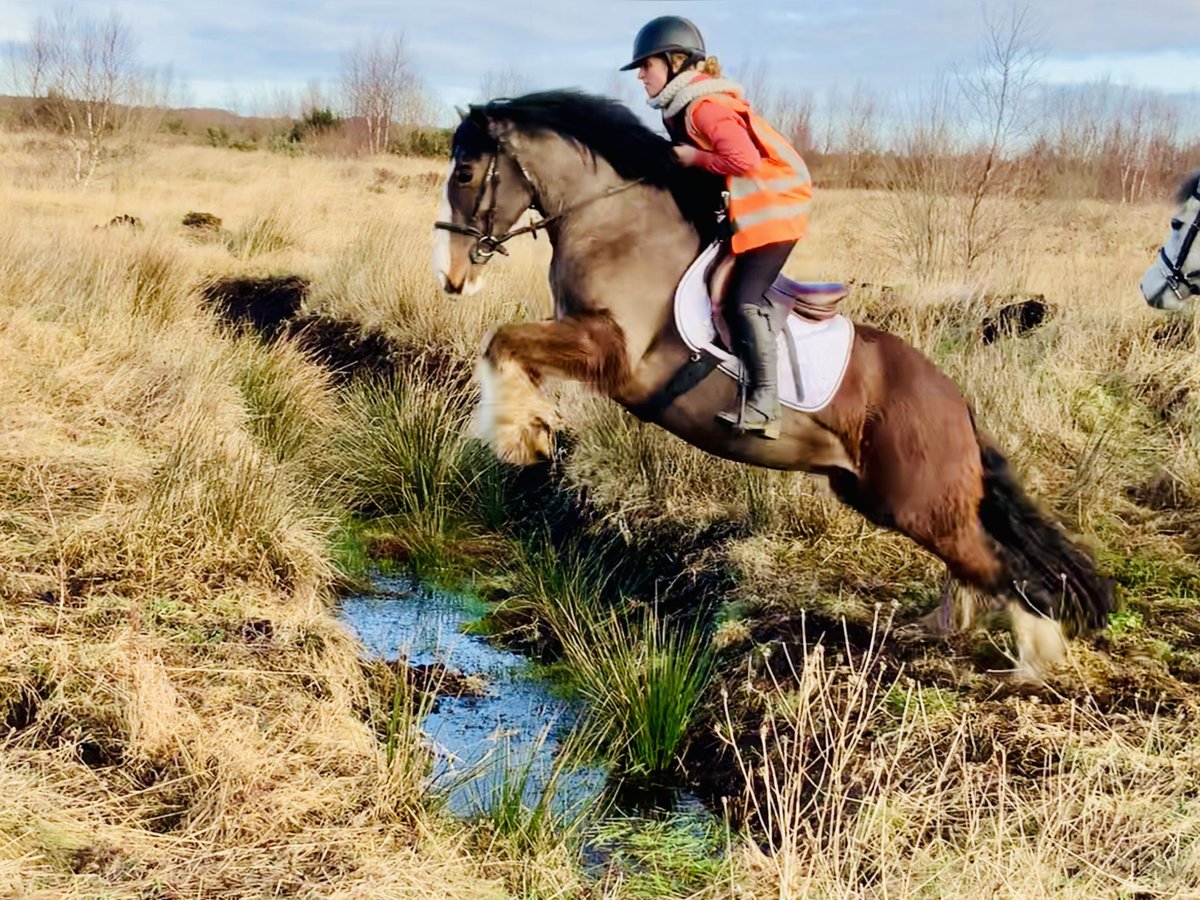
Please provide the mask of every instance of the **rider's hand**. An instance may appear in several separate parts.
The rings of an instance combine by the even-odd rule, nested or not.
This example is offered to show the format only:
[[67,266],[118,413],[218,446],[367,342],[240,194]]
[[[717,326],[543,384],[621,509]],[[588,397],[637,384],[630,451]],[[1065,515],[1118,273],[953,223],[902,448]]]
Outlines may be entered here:
[[694,165],[697,155],[697,149],[687,144],[678,144],[673,147],[674,152],[678,160],[682,165],[689,166]]

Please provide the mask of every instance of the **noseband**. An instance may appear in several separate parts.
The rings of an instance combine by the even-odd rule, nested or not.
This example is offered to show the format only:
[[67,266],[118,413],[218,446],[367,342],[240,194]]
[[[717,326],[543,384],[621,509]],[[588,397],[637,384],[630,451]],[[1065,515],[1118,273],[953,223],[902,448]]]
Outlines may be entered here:
[[[1188,258],[1196,238],[1200,231],[1200,211],[1198,211],[1182,240],[1176,259],[1172,260],[1166,253],[1165,245],[1160,248],[1160,260],[1168,272],[1166,280],[1167,285],[1179,300],[1183,301],[1195,294],[1200,294],[1200,287],[1191,280],[1200,274],[1200,269],[1184,272],[1182,267]],[[1190,198],[1200,200],[1200,183]]]
[[[491,202],[482,217],[482,227],[445,221],[435,221],[435,228],[475,238],[475,242],[468,254],[471,262],[478,265],[484,264],[497,253],[509,255],[504,245],[507,241],[524,234],[534,234],[586,204],[617,194],[642,182],[640,178],[622,184],[572,205],[552,216],[544,216],[532,179],[522,163],[498,140],[496,151],[492,154],[473,209],[471,222],[481,221],[480,210],[489,186],[491,187]],[[531,197],[530,209],[534,209],[543,214],[543,218],[528,225],[510,230],[501,235],[494,234],[500,177],[498,161],[502,153],[514,163],[520,172]]]

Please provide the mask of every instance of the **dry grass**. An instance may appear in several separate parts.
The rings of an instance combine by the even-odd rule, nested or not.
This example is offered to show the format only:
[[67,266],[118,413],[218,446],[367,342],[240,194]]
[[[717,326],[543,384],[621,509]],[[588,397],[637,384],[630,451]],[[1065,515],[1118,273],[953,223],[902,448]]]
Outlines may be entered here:
[[[24,896],[501,896],[535,883],[579,887],[556,845],[552,879],[536,880],[537,864],[445,826],[422,803],[418,738],[404,734],[399,766],[378,739],[379,716],[352,643],[329,616],[329,532],[345,496],[346,426],[355,414],[298,351],[225,336],[201,307],[195,288],[214,275],[298,273],[313,282],[310,307],[378,327],[406,343],[468,361],[491,324],[547,314],[546,243],[522,242],[494,266],[485,294],[458,301],[441,296],[428,272],[428,238],[437,198],[427,183],[377,177],[378,162],[336,162],[186,147],[157,148],[86,193],[64,189],[35,140],[0,134],[0,488],[0,705],[8,730],[0,755],[0,891]],[[571,388],[561,392],[564,416],[577,441],[566,471],[611,520],[632,531],[662,522],[738,522],[746,534],[724,550],[753,612],[725,674],[730,695],[766,729],[740,745],[746,767],[776,766],[768,783],[751,777],[748,811],[770,816],[776,853],[765,856],[747,841],[712,896],[819,895],[1177,896],[1200,890],[1194,713],[1197,535],[1200,531],[1200,366],[1192,331],[1158,334],[1165,322],[1137,299],[1135,283],[1166,225],[1166,208],[1054,202],[1030,210],[1029,234],[969,284],[941,283],[913,270],[880,225],[884,195],[821,192],[812,236],[788,268],[794,276],[856,280],[852,311],[913,341],[957,379],[1036,493],[1092,538],[1125,587],[1126,615],[1106,645],[1080,648],[1061,685],[1077,703],[990,698],[996,684],[941,647],[907,659],[914,683],[896,682],[895,658],[877,648],[848,668],[823,656],[769,677],[754,661],[774,645],[769,623],[793,621],[801,609],[870,624],[880,597],[914,608],[932,603],[940,572],[923,552],[865,525],[806,477],[745,471],[706,457]],[[993,291],[1044,292],[1055,317],[1029,338],[981,346],[976,333]],[[190,209],[220,215],[228,235],[197,242],[178,223]],[[1155,716],[1134,702],[1138,691],[1170,697],[1170,715]],[[138,216],[145,230],[92,229],[122,212]],[[388,159],[398,176],[441,170],[440,164]]]
[[989,704],[963,704],[953,692],[919,687],[889,666],[879,627],[862,652],[849,645],[801,643],[803,663],[781,646],[775,664],[742,685],[736,707],[761,709],[757,740],[745,738],[746,724],[727,714],[724,735],[746,780],[744,811],[766,836],[766,847],[748,846],[744,853],[755,895],[853,897],[869,896],[1014,897],[1180,896],[1200,886],[1196,862],[1200,807],[1189,788],[1200,772],[1200,750],[1187,722],[1170,718],[1106,717],[1089,701],[1059,707],[1014,700]]
[[[0,200],[11,212],[0,229],[0,422],[0,703],[6,723],[0,770],[5,799],[0,817],[0,892],[24,896],[487,896],[500,892],[424,814],[420,781],[424,752],[412,730],[401,735],[401,758],[390,763],[373,725],[381,715],[367,689],[356,648],[328,612],[331,565],[326,544],[338,498],[330,493],[328,448],[342,416],[325,375],[288,346],[271,350],[223,336],[194,291],[206,277],[254,264],[291,268],[330,237],[304,222],[318,210],[258,210],[238,202],[254,174],[241,170],[225,185],[217,158],[165,150],[134,193],[67,193],[40,186],[0,186]],[[194,244],[176,224],[184,211],[213,203],[239,237],[232,248]],[[91,229],[117,210],[133,210],[147,225],[143,232]],[[180,179],[191,165],[203,166],[204,178]]]

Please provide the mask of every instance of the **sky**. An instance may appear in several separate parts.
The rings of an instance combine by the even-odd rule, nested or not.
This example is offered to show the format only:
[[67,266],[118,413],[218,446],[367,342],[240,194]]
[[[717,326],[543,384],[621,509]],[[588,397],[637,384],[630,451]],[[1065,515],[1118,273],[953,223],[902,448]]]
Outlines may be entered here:
[[[690,17],[704,33],[710,54],[719,56],[732,78],[755,68],[769,87],[848,91],[857,83],[885,95],[919,90],[942,72],[969,67],[981,39],[984,3],[979,0],[616,0],[336,0],[82,0],[72,6],[79,13],[99,17],[117,9],[131,25],[145,65],[171,69],[185,105],[226,107],[252,113],[283,92],[301,93],[313,79],[331,89],[336,85],[343,53],[359,41],[402,31],[416,72],[437,101],[439,113],[449,122],[453,105],[478,100],[489,73],[517,72],[520,88],[576,87],[613,94],[622,83],[628,100],[640,96],[634,73],[615,72],[627,60],[639,25],[660,14]],[[1030,5],[1033,37],[1043,55],[1037,77],[1043,82],[1068,85],[1101,79],[1180,94],[1200,91],[1200,0],[1038,0]],[[36,17],[54,8],[53,0],[0,0],[0,53],[24,42]],[[987,4],[992,11],[1004,9],[1000,1]]]

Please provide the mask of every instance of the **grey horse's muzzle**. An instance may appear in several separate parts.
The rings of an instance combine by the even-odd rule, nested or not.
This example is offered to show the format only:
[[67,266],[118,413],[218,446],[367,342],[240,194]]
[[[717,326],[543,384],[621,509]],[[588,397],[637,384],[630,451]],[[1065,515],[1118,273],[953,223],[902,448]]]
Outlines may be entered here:
[[1191,285],[1185,282],[1172,288],[1170,273],[1159,259],[1144,273],[1139,286],[1142,296],[1151,307],[1166,311],[1177,311],[1184,308],[1189,297],[1194,295]]
[[[1200,278],[1200,269],[1189,268],[1189,261],[1195,241],[1200,233],[1200,209],[1187,227],[1178,218],[1172,221],[1173,234],[1171,240],[1161,247],[1154,263],[1145,273],[1140,284],[1141,291],[1147,303],[1156,308],[1172,311],[1181,309],[1190,298],[1200,293],[1200,286],[1195,279]],[[1200,184],[1193,188],[1191,199],[1200,200]]]

